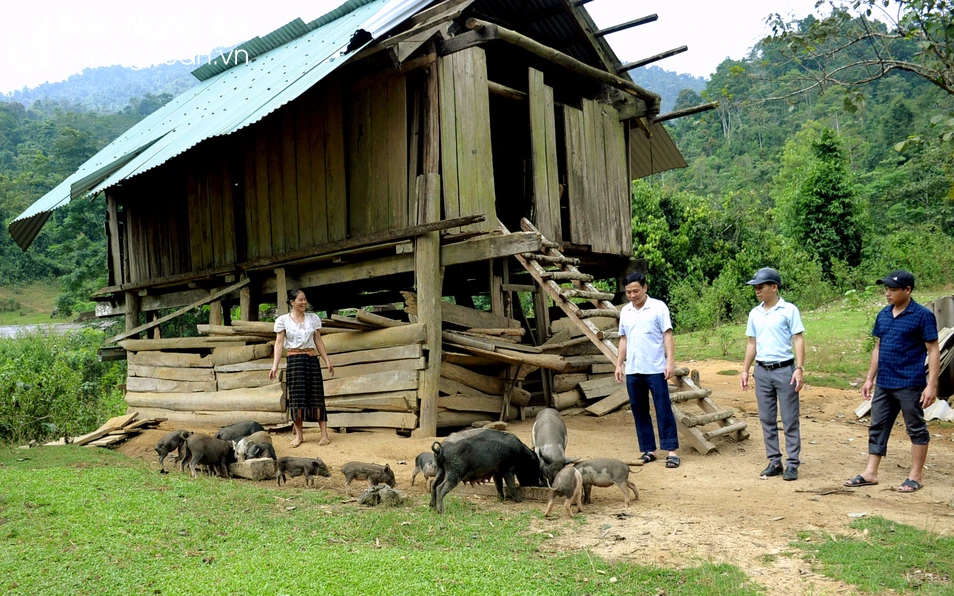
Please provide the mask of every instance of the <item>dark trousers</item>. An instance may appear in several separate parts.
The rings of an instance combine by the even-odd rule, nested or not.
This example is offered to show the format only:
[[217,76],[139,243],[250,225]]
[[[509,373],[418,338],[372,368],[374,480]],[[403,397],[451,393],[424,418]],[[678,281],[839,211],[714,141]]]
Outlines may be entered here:
[[872,401],[869,431],[869,454],[883,456],[887,455],[887,445],[892,428],[900,411],[903,415],[907,432],[913,445],[928,445],[930,438],[920,400],[923,388],[883,389],[877,386]]
[[660,438],[660,448],[669,451],[678,450],[678,439],[676,422],[672,409],[668,385],[663,373],[655,374],[626,374],[626,383],[630,401],[631,410],[634,418],[640,452],[656,451],[656,440],[649,408],[649,393],[651,393],[657,417],[657,422]]

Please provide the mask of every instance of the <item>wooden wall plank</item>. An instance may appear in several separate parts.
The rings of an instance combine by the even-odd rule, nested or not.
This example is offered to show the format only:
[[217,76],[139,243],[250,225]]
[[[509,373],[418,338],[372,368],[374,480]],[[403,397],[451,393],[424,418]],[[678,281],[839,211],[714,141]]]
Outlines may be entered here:
[[408,167],[407,177],[408,201],[407,216],[408,226],[413,226],[419,223],[418,214],[417,179],[420,161],[420,150],[422,138],[421,116],[422,104],[422,90],[419,85],[414,85],[411,94],[411,108],[410,139],[408,151]]
[[[307,126],[301,126],[308,129],[307,160],[309,187],[308,193],[311,212],[311,226],[310,239],[313,245],[320,245],[328,242],[328,217],[326,197],[326,187],[328,180],[326,174],[325,132],[324,109],[321,103],[324,94],[310,94],[305,113],[308,118]],[[302,211],[302,221],[306,221],[304,211]],[[305,237],[303,232],[303,242]]]
[[473,54],[475,99],[473,120],[477,123],[487,123],[475,127],[477,135],[475,161],[477,165],[478,209],[487,216],[484,221],[465,228],[486,231],[490,231],[496,228],[496,203],[490,121],[490,111],[486,55],[483,48],[475,47],[470,50]]
[[343,101],[340,78],[332,75],[326,82],[327,99],[324,104],[325,108],[325,159],[326,193],[328,242],[346,239],[348,230],[347,189],[346,180]]
[[388,229],[400,229],[408,226],[408,182],[407,175],[408,143],[407,118],[407,82],[404,76],[388,79],[387,127],[388,163],[388,202],[389,208]]
[[352,195],[351,201],[365,201],[365,205],[357,207],[366,209],[368,226],[363,231],[367,233],[373,233],[387,230],[390,211],[389,204],[389,164],[390,160],[388,110],[388,81],[371,86],[371,126],[368,138],[370,145],[370,194],[364,197]]
[[267,153],[268,189],[270,211],[269,214],[271,230],[272,254],[277,255],[286,252],[285,229],[285,213],[283,167],[282,134],[281,121],[278,114],[273,114],[261,121],[266,130],[268,151]]
[[553,227],[553,235],[550,239],[557,242],[562,242],[562,219],[560,205],[560,198],[557,147],[557,135],[555,121],[555,111],[554,92],[552,87],[544,86],[544,101],[545,107],[544,120],[546,127],[546,156],[547,196],[549,203],[549,209]]
[[243,193],[245,224],[245,236],[242,240],[246,248],[246,255],[248,259],[255,259],[261,257],[259,227],[262,222],[258,213],[258,194],[256,175],[255,135],[253,131],[248,130],[243,133],[242,141],[243,147]]
[[298,221],[299,246],[303,248],[315,245],[314,206],[314,199],[312,191],[312,178],[311,167],[313,146],[312,142],[311,117],[314,108],[311,104],[314,100],[314,93],[308,92],[285,109],[293,110],[294,114],[296,191],[298,207]]
[[612,245],[608,248],[608,252],[617,253],[625,250],[624,238],[626,228],[631,229],[631,224],[627,199],[623,185],[625,181],[625,169],[622,138],[622,126],[616,109],[608,105],[602,105],[604,144],[604,156],[606,164],[607,180],[607,203],[610,220],[616,225],[611,225],[609,229],[612,233]]
[[[457,114],[455,88],[455,72],[454,63],[461,52],[438,58],[439,70],[439,92],[441,172],[441,179],[443,194],[443,219],[459,218],[460,212],[457,154]],[[447,231],[452,234],[456,229],[452,229]]]
[[348,196],[349,232],[352,237],[366,234],[370,228],[369,200],[372,190],[371,176],[373,164],[372,160],[371,97],[370,89],[355,91],[350,105],[351,117],[350,135],[348,139],[348,149],[349,191]]
[[545,237],[552,240],[557,238],[560,224],[559,213],[554,214],[552,210],[553,203],[550,194],[547,160],[548,153],[547,128],[547,95],[543,72],[530,68],[529,73],[528,97],[530,112],[531,153],[531,176],[533,187],[534,222],[536,226]]
[[457,162],[459,209],[458,215],[467,215],[480,212],[477,162],[475,155],[477,148],[477,138],[476,129],[480,126],[485,126],[486,122],[478,120],[475,111],[476,98],[473,51],[464,51],[451,55],[457,57],[454,61],[454,83],[455,102],[457,109],[455,124],[457,139]]
[[[198,180],[195,166],[191,165],[187,168],[187,195],[188,209],[190,216],[187,221],[189,222],[189,230],[191,265],[193,271],[201,270],[203,266],[202,251],[201,223],[199,215]],[[139,235],[135,233],[135,229],[131,229],[131,237],[134,241]],[[135,281],[139,281],[137,272],[137,277]]]
[[223,156],[221,163],[222,201],[222,217],[221,224],[223,231],[223,238],[224,252],[221,262],[225,265],[235,264],[237,260],[236,237],[235,192],[231,159]]
[[569,221],[568,240],[574,243],[583,244],[583,239],[587,237],[586,226],[588,215],[585,205],[585,190],[584,186],[585,172],[585,152],[583,142],[583,114],[581,110],[566,106],[563,111],[566,148],[565,146],[567,169],[567,187],[569,210]]
[[272,256],[274,252],[272,242],[272,215],[270,211],[271,200],[269,195],[268,144],[268,136],[265,122],[260,121],[253,128],[255,132],[255,148],[256,196],[256,211],[258,222],[258,254],[263,257]]
[[214,254],[212,229],[210,179],[208,166],[204,162],[208,152],[203,152],[199,160],[199,164],[196,171],[198,187],[197,208],[197,216],[202,242],[202,268],[211,268],[214,263]]
[[223,202],[221,161],[214,151],[205,152],[206,161],[201,164],[206,173],[209,220],[209,234],[211,241],[211,252],[209,266],[220,266],[224,264],[225,248],[223,224]]
[[297,160],[295,138],[295,126],[294,115],[291,105],[286,105],[278,111],[281,129],[282,173],[282,194],[284,205],[284,226],[285,252],[300,249],[299,234],[299,215],[296,166]]

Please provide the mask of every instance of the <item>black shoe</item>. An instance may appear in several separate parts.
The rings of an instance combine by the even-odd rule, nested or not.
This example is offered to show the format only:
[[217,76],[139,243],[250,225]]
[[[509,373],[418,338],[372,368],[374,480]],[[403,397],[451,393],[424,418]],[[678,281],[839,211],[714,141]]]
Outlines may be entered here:
[[793,466],[788,466],[785,471],[783,477],[784,481],[792,481],[797,480],[798,476],[798,469]]
[[782,463],[779,462],[775,463],[770,463],[766,469],[761,472],[760,476],[767,477],[777,476],[783,474],[783,468]]

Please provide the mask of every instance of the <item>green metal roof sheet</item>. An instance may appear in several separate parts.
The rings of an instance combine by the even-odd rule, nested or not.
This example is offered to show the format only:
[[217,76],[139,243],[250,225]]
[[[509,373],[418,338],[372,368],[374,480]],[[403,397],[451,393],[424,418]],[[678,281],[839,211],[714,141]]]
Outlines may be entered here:
[[299,96],[349,59],[360,47],[345,52],[354,33],[363,29],[375,40],[434,0],[349,0],[333,11],[306,25],[299,18],[261,39],[256,38],[239,47],[248,47],[249,59],[238,64],[211,63],[194,71],[200,82],[128,130],[82,165],[77,171],[37,201],[10,223],[9,232],[24,251],[33,241],[52,211],[75,198],[100,191],[158,166],[209,138],[228,135],[254,123]]

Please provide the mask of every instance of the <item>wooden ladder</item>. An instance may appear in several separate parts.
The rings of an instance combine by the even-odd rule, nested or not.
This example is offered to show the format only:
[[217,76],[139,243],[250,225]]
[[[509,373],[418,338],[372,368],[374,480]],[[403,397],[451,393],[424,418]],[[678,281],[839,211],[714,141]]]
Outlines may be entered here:
[[[614,340],[618,339],[618,333],[600,330],[590,319],[597,317],[619,318],[619,311],[611,301],[615,294],[601,291],[592,284],[593,276],[578,270],[579,260],[564,256],[559,249],[560,245],[545,238],[528,219],[523,218],[520,225],[523,231],[540,234],[543,250],[538,253],[525,253],[513,255],[517,260],[578,328],[597,346],[610,362],[615,364],[618,356],[618,347]],[[738,441],[748,438],[745,421],[736,421],[732,410],[719,408],[711,399],[711,389],[700,389],[697,370],[690,375],[688,369],[680,369],[674,379],[675,391],[671,393],[671,404],[682,438],[699,452],[706,454],[717,448],[710,440],[732,432]],[[619,396],[610,396],[595,405],[614,399],[620,403],[604,404],[606,413],[624,404]],[[691,415],[684,411],[683,404],[695,403],[703,414]],[[571,298],[588,299],[594,308],[584,309]],[[719,427],[710,431],[704,431],[700,428],[715,422]],[[571,282],[572,288],[562,288],[559,282]],[[510,233],[502,223],[498,225],[504,233]]]

